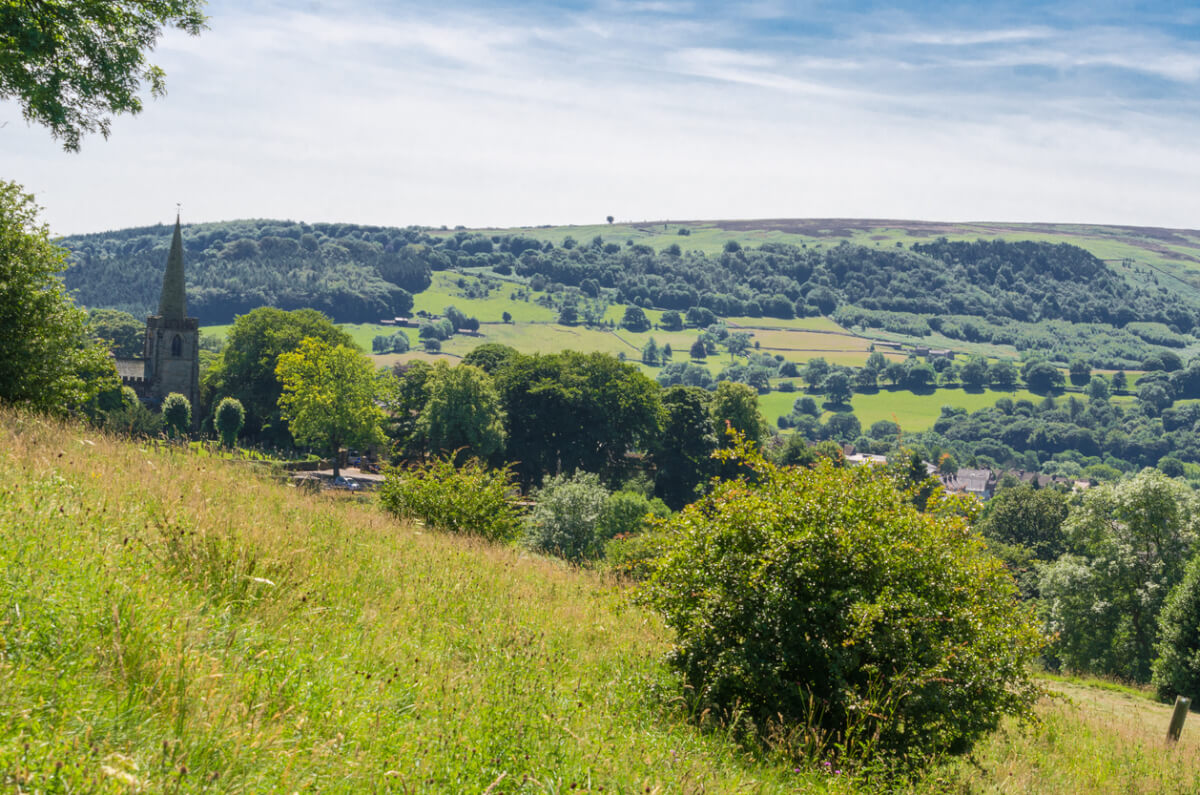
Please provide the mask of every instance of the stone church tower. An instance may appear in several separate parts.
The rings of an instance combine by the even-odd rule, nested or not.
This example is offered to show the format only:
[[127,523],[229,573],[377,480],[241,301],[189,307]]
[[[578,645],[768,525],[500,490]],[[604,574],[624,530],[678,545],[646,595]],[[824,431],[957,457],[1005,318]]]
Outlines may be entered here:
[[180,221],[177,216],[157,314],[148,317],[144,343],[144,380],[145,400],[158,405],[169,393],[177,392],[185,396],[191,402],[193,427],[199,422],[199,330],[197,318],[187,316],[183,253]]

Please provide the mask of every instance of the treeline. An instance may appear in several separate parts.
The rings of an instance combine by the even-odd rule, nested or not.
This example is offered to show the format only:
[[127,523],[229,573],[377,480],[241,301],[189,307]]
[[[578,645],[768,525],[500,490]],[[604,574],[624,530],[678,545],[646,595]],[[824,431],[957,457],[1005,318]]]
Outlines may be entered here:
[[[1085,250],[1067,244],[991,241],[918,243],[910,249],[855,246],[845,243],[830,248],[768,243],[751,249],[731,240],[718,255],[686,250],[674,243],[660,252],[644,244],[605,242],[600,236],[583,244],[567,236],[559,245],[522,235],[434,234],[427,230],[339,224],[310,224],[263,220],[194,225],[186,230],[190,307],[205,323],[223,322],[254,307],[318,308],[340,321],[364,321],[407,311],[409,295],[427,288],[431,272],[451,268],[489,270],[500,275],[525,277],[534,289],[573,288],[584,298],[681,311],[702,307],[719,317],[741,316],[786,318],[843,312],[843,321],[920,335],[934,330],[962,340],[1019,344],[1033,332],[1021,325],[1056,321],[1097,324],[1128,331],[1105,357],[1126,362],[1145,357],[1141,344],[1178,346],[1198,323],[1200,306],[1161,287],[1132,285]],[[83,304],[94,307],[114,307],[142,315],[154,307],[169,240],[169,226],[162,226],[64,238],[76,262],[65,278]],[[1048,347],[1036,338],[1027,347]]]
[[[450,266],[426,249],[440,243],[417,230],[362,226],[351,224],[309,224],[273,221],[239,221],[188,226],[184,235],[189,312],[206,324],[224,323],[259,306],[287,309],[315,308],[342,322],[362,321],[407,314],[412,308],[412,294],[424,290],[430,283],[432,265]],[[66,285],[85,306],[117,308],[142,317],[156,310],[172,227],[160,226],[69,237],[58,241],[72,252],[73,265],[65,274]]]

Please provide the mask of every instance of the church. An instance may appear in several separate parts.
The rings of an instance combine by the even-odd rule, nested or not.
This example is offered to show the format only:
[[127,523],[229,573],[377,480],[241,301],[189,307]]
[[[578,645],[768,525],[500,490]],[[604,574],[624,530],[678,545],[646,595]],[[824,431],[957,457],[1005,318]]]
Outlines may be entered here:
[[142,401],[157,407],[169,393],[177,392],[186,397],[192,406],[193,426],[197,424],[199,415],[199,327],[197,318],[187,317],[183,251],[180,221],[177,217],[170,249],[157,314],[147,317],[142,358],[118,358],[116,362],[123,386],[132,387]]

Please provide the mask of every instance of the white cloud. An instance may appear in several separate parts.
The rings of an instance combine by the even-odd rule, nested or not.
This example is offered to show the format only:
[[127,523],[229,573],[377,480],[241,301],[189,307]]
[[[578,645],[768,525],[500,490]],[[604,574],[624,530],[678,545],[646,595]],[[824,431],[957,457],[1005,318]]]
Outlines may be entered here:
[[[65,155],[42,130],[15,123],[0,131],[0,167],[39,195],[55,231],[69,233],[166,221],[177,200],[189,221],[268,217],[388,224],[507,225],[598,221],[610,212],[620,218],[873,217],[1015,221],[1083,221],[1195,226],[1200,160],[1192,145],[1200,126],[1194,104],[1087,92],[1074,85],[1036,96],[988,75],[1012,66],[1040,64],[1063,69],[1098,64],[1191,78],[1197,68],[1184,47],[1149,35],[1126,36],[1123,52],[1112,30],[1069,35],[1040,28],[930,31],[901,40],[876,37],[766,50],[732,36],[719,22],[667,15],[650,26],[621,13],[571,13],[557,19],[481,11],[369,15],[348,4],[336,13],[278,10],[269,15],[245,11],[213,18],[212,30],[197,40],[170,34],[156,53],[168,73],[169,95],[135,118],[118,118],[111,141],[88,139],[81,155]],[[0,116],[18,117],[12,105],[0,105]]]

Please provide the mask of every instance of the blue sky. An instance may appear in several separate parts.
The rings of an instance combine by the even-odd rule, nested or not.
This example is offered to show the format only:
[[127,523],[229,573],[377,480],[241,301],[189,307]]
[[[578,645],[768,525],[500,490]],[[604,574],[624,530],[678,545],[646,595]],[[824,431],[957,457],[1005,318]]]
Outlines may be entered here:
[[43,129],[26,127],[12,103],[0,104],[0,172],[36,193],[55,232],[73,233],[168,221],[178,201],[188,222],[255,217],[389,224],[520,225],[599,222],[610,213],[622,220],[808,217],[1074,222],[1200,227],[1200,8],[1182,3],[835,3],[771,0],[740,3],[634,0],[558,3],[214,2],[209,3],[210,29],[199,38],[166,35],[152,58],[167,70],[169,95],[115,122],[111,139],[86,138],[82,154],[64,154]]

